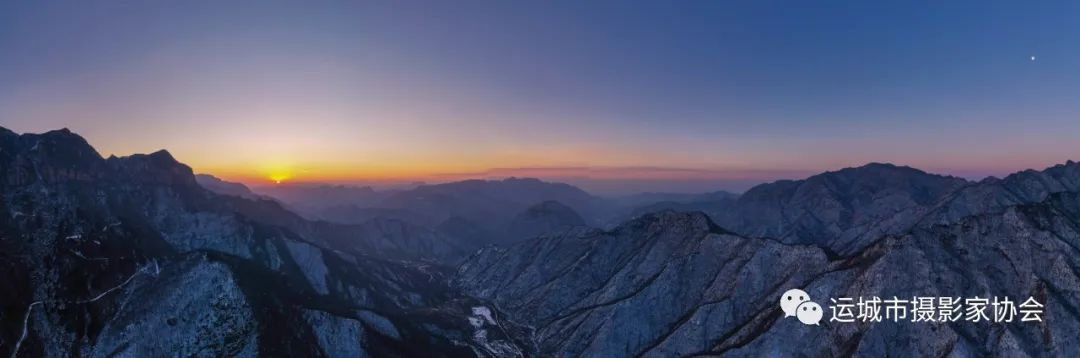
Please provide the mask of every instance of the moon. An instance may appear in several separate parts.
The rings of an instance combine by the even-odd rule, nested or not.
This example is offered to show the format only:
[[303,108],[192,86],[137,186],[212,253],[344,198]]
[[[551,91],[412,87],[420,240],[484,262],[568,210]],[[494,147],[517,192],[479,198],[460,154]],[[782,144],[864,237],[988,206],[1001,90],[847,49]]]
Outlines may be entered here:
[[1035,61],[1036,59],[1036,57],[1035,56],[1031,56],[1030,59],[1031,61]]

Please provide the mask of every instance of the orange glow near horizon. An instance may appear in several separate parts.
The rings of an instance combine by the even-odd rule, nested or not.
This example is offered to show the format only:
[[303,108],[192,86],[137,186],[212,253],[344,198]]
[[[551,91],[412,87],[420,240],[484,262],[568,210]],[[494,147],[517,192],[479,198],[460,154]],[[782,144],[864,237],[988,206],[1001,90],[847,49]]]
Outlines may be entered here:
[[477,168],[466,166],[406,164],[390,165],[288,165],[258,165],[213,168],[194,166],[195,172],[211,174],[224,180],[257,186],[287,184],[369,184],[439,183],[473,179],[536,178],[549,181],[570,182],[580,180],[623,181],[630,180],[647,181],[684,180],[694,181],[731,180],[801,178],[807,172],[799,170],[770,170],[730,167],[719,169],[693,169],[666,167],[608,166],[560,166],[556,165],[511,167]]
[[[937,153],[933,160],[904,160],[904,155],[893,153],[844,152],[848,157],[808,161],[782,154],[788,149],[780,145],[761,151],[719,150],[688,141],[681,144],[696,148],[693,156],[675,146],[653,149],[625,144],[633,138],[608,138],[597,142],[540,144],[523,141],[508,143],[500,135],[469,141],[455,135],[437,136],[438,131],[414,131],[411,136],[404,134],[391,122],[368,126],[366,131],[350,131],[335,126],[304,128],[302,120],[267,115],[262,123],[247,123],[246,129],[235,126],[210,123],[200,127],[199,133],[210,133],[198,137],[187,125],[168,132],[160,141],[149,141],[154,135],[129,136],[117,131],[104,131],[99,127],[74,127],[73,131],[82,134],[103,156],[153,152],[165,147],[179,161],[188,165],[197,173],[211,174],[224,180],[255,186],[303,184],[379,185],[383,184],[436,183],[473,179],[499,179],[511,177],[531,177],[553,182],[584,183],[603,190],[605,183],[651,182],[667,184],[645,187],[641,190],[680,191],[689,182],[715,182],[715,188],[727,188],[727,182],[763,182],[781,179],[799,179],[823,171],[863,165],[873,161],[907,165],[935,173],[960,175],[976,181],[987,175],[1001,176],[1025,168],[1042,169],[1070,158],[1031,160],[1034,154],[1020,152],[996,156],[993,161],[975,158],[965,153]],[[15,128],[24,132],[43,132],[35,129]],[[962,168],[949,163],[964,162]]]
[[[782,179],[801,179],[820,171],[810,168],[799,168],[787,169],[734,166],[706,168],[631,166],[561,166],[557,165],[509,167],[480,167],[421,162],[413,164],[402,163],[361,165],[357,164],[316,164],[302,165],[290,164],[219,166],[213,168],[195,165],[194,170],[199,173],[208,173],[225,180],[257,186],[287,184],[347,184],[396,183],[435,183],[474,179],[499,179],[511,177],[531,177],[549,181],[570,182],[581,180],[620,181],[700,181],[704,182],[747,181],[759,180],[763,182]],[[963,170],[954,173],[931,166],[924,167],[914,166],[934,173],[957,174],[975,180],[980,179],[987,170],[971,169],[969,175]],[[861,163],[837,164],[834,169],[865,164]],[[1007,170],[999,170],[1007,175]]]

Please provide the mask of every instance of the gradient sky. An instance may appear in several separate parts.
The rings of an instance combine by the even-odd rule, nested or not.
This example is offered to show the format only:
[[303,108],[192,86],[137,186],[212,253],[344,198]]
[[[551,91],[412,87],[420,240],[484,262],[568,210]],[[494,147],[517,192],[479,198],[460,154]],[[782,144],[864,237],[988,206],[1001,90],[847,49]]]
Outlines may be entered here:
[[743,189],[751,183],[878,161],[909,165],[932,171],[976,178],[1080,158],[1080,1],[700,1],[633,3],[625,1],[377,1],[250,1],[0,1],[0,125],[24,133],[67,127],[86,136],[103,154],[123,155],[165,148],[197,170],[255,184],[274,174],[287,174],[297,181],[432,181],[525,174],[588,183],[594,191]]

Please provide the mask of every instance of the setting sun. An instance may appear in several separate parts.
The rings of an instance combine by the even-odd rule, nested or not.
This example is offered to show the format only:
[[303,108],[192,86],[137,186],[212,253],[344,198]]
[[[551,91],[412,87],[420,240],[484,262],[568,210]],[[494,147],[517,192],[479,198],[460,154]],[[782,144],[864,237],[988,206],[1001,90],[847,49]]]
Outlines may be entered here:
[[278,173],[280,174],[273,174],[269,176],[270,180],[277,184],[280,184],[285,181],[291,178],[288,174],[286,174]]

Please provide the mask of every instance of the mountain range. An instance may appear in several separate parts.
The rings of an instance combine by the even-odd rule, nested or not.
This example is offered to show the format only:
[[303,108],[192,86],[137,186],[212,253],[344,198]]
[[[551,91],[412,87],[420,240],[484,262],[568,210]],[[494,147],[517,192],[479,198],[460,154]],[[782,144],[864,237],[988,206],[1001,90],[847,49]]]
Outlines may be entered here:
[[[168,152],[103,159],[84,139],[66,130],[18,135],[6,130],[0,131],[0,253],[5,293],[0,299],[2,322],[0,340],[12,356],[158,356],[165,355],[224,356],[228,355],[353,356],[471,355],[475,352],[510,352],[515,346],[504,332],[514,332],[510,325],[491,319],[500,328],[477,338],[477,328],[470,322],[484,306],[451,292],[444,278],[448,271],[421,258],[407,260],[379,251],[385,237],[364,236],[371,230],[408,230],[389,222],[386,227],[358,229],[305,220],[282,209],[276,202],[218,195],[199,187],[190,168],[174,160]],[[340,235],[348,238],[348,242],[335,241]],[[395,247],[413,245],[393,241]]]
[[[976,356],[1080,356],[1080,196],[1080,164],[1073,162],[976,182],[880,163],[756,186],[740,195],[719,192],[696,195],[648,194],[623,198],[598,198],[572,186],[533,179],[475,180],[384,192],[347,188],[354,196],[325,194],[317,200],[262,193],[193,172],[166,152],[103,159],[84,139],[67,130],[20,135],[0,127],[0,284],[7,294],[0,297],[0,350],[15,356],[250,356],[254,355],[329,356],[870,356],[893,355]],[[810,327],[784,317],[776,302],[790,288],[801,288],[824,305],[829,297],[1000,296],[1036,299],[1046,305],[1043,321],[1006,324],[961,322],[824,322]],[[326,215],[334,207],[360,211]],[[308,207],[303,202],[327,202],[332,196],[342,200]]]

